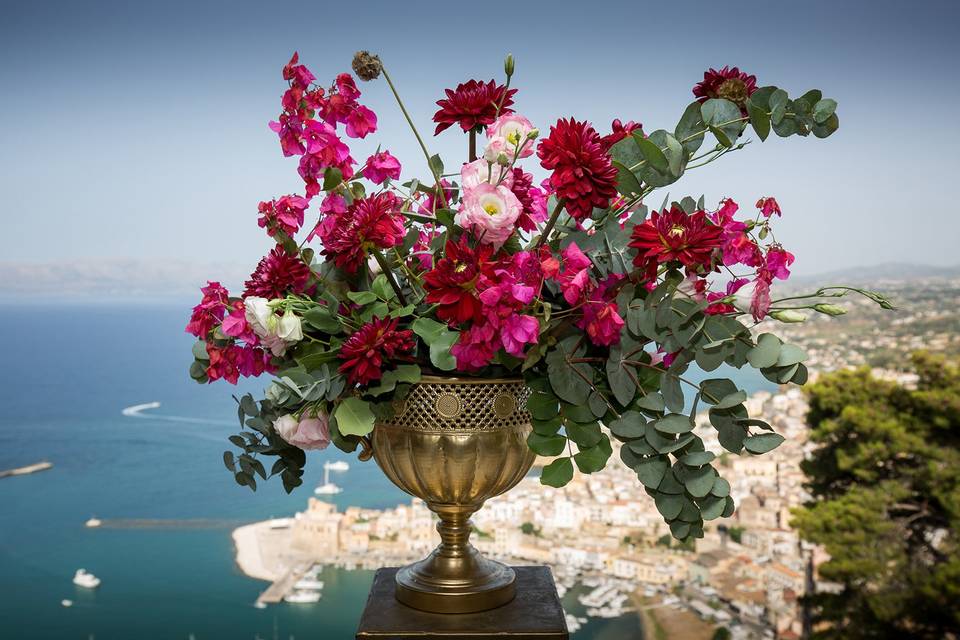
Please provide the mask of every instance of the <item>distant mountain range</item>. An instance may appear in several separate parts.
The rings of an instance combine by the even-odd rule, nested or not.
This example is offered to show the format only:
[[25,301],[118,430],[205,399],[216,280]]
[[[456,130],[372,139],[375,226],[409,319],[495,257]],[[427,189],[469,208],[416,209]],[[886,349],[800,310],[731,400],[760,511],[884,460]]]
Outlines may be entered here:
[[[198,263],[183,261],[165,260],[113,259],[47,263],[28,263],[0,262],[0,299],[46,299],[109,300],[181,298],[195,298],[199,288],[209,279],[218,280],[232,291],[238,291],[249,274],[249,267],[234,263]],[[869,267],[859,267],[796,277],[790,280],[790,284],[838,284],[871,285],[903,281],[960,277],[960,266],[944,267],[906,263],[886,263]]]

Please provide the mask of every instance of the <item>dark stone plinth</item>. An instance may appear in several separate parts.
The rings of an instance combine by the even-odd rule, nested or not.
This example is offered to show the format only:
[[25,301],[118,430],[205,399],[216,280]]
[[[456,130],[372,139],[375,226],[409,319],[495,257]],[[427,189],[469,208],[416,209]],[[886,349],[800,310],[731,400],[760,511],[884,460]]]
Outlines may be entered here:
[[551,572],[546,566],[515,566],[517,597],[509,603],[493,610],[467,614],[433,614],[414,609],[400,603],[394,598],[396,568],[383,568],[377,571],[356,635],[356,640],[409,640],[418,639],[443,640],[568,640],[569,636],[564,615]]

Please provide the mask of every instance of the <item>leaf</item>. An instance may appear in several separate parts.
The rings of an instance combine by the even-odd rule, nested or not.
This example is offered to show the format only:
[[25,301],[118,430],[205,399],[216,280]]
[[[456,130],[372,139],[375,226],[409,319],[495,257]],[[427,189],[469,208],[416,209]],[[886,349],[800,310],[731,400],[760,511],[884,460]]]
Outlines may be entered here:
[[758,454],[762,454],[770,451],[779,446],[785,439],[782,435],[775,433],[764,433],[747,437],[743,443],[744,448],[751,453]]
[[835,100],[827,98],[828,99],[822,99],[815,103],[813,107],[812,114],[814,121],[819,124],[825,123],[834,113],[837,107],[837,103]]
[[428,163],[431,170],[436,176],[442,176],[444,169],[444,165],[441,158],[440,158],[439,154],[434,154],[436,155],[431,156]]
[[228,470],[233,471],[235,470],[235,466],[234,455],[231,451],[224,451],[223,456],[224,465]]
[[557,434],[562,424],[562,419],[558,416],[545,420],[532,419],[531,423],[535,432],[541,435],[548,436]]
[[747,359],[754,368],[762,368],[774,366],[777,362],[781,347],[781,342],[775,335],[768,333],[763,333],[758,338],[756,344],[747,354]]
[[641,153],[650,166],[661,172],[666,172],[669,168],[669,164],[667,158],[658,146],[648,138],[643,137],[635,134],[634,136]]
[[547,364],[548,374],[551,386],[558,397],[574,405],[582,405],[586,403],[592,390],[593,369],[585,363],[569,363],[567,357],[573,355],[572,348],[579,340],[575,335],[556,345],[545,358]]
[[714,409],[727,409],[742,404],[747,398],[747,393],[741,390],[724,397],[720,402],[715,405]]
[[655,488],[659,486],[662,481],[665,474],[670,467],[669,461],[666,456],[657,456],[641,460],[634,468],[641,483],[646,487]]
[[414,383],[421,379],[421,370],[419,366],[414,364],[408,364],[406,365],[399,365],[396,369],[383,372],[382,376],[378,385],[374,387],[370,387],[366,392],[372,395],[377,396],[392,391],[396,388],[397,383]]
[[[643,139],[651,145],[645,148],[655,147],[666,162],[665,165],[649,162],[640,168],[639,173],[640,178],[650,186],[659,187],[668,185],[676,181],[682,175],[688,160],[688,156],[680,142],[671,134],[663,130],[657,130],[650,134],[649,138]],[[634,137],[640,136],[635,132]]]
[[637,388],[623,361],[623,348],[618,344],[610,348],[610,353],[605,368],[607,379],[614,397],[620,405],[627,406],[632,401],[637,392]]
[[606,414],[608,407],[607,403],[603,396],[598,392],[594,391],[590,396],[588,400],[589,408],[594,417],[601,418]]
[[700,451],[698,452],[692,452],[687,454],[680,458],[681,463],[688,466],[699,466],[708,464],[717,457],[712,452],[704,451]]
[[813,126],[812,129],[813,134],[818,138],[827,138],[839,128],[839,119],[836,113],[834,113],[823,123],[818,123]]
[[566,436],[558,435],[542,435],[534,431],[529,434],[527,441],[528,447],[533,451],[539,455],[551,457],[556,456],[563,452],[567,442]]
[[684,404],[684,398],[680,382],[677,377],[664,372],[661,377],[661,386],[660,391],[662,395],[667,409],[673,412],[679,412],[683,410]]
[[718,497],[725,497],[729,495],[731,487],[728,481],[718,476],[711,490],[711,494]]
[[681,142],[685,152],[690,155],[696,152],[702,144],[704,137],[703,132],[706,128],[703,122],[700,102],[696,101],[688,105],[674,131],[676,139]]
[[240,406],[245,414],[248,416],[259,416],[260,413],[256,403],[250,394],[245,394],[240,401]]
[[729,100],[718,98],[706,100],[701,107],[701,112],[704,122],[714,134],[722,145],[730,148],[740,135],[742,128],[742,115],[738,106]]
[[343,181],[343,176],[341,170],[335,167],[327,167],[324,173],[324,179],[322,187],[323,191],[329,191],[339,186]]
[[669,414],[653,422],[653,425],[656,430],[664,433],[675,434],[686,433],[692,431],[694,427],[689,416],[678,414]]
[[373,302],[377,300],[377,295],[371,291],[361,291],[357,292],[351,291],[346,294],[349,299],[355,303],[362,306]]
[[683,499],[681,495],[658,493],[655,498],[655,504],[658,510],[667,521],[675,519],[679,515],[683,505]]
[[619,162],[613,160],[612,164],[617,170],[617,191],[622,194],[627,196],[635,194],[640,194],[642,191],[642,186],[636,177],[626,166]]
[[567,437],[582,447],[591,447],[596,445],[601,440],[602,436],[601,430],[599,424],[595,423],[591,424],[580,424],[572,422],[567,422],[564,426]]
[[396,298],[396,293],[391,286],[387,277],[385,274],[381,273],[375,278],[371,284],[371,290],[380,300],[391,300]]
[[303,319],[306,323],[326,334],[336,334],[342,332],[342,325],[336,315],[327,308],[319,306],[311,309],[304,314]]
[[609,439],[604,433],[598,443],[594,446],[585,448],[581,447],[578,453],[574,455],[574,460],[579,470],[583,473],[593,473],[602,470],[606,465],[607,461],[612,454],[612,447]]
[[634,166],[644,159],[633,136],[628,136],[615,144],[610,149],[609,154],[612,160],[627,168]]
[[559,401],[551,394],[535,392],[530,395],[527,401],[527,409],[535,419],[542,420],[549,420],[559,414]]
[[663,412],[665,409],[665,404],[663,396],[659,393],[653,392],[645,395],[638,399],[634,404],[640,408],[655,412]]
[[621,448],[621,458],[623,458],[622,450],[625,448],[639,456],[648,456],[657,454],[657,451],[644,439],[634,439],[625,444],[627,445]]
[[569,483],[573,476],[573,464],[570,458],[564,457],[555,460],[543,468],[540,479],[541,484],[558,488],[563,486]]
[[776,366],[780,367],[789,366],[805,361],[807,358],[807,354],[804,350],[797,346],[792,344],[784,344],[781,348],[779,355],[776,362]]
[[679,521],[669,523],[671,534],[675,539],[684,540],[688,537],[691,529],[691,524],[687,522]]
[[700,384],[701,393],[704,400],[709,403],[713,404],[730,395],[737,392],[737,387],[731,380],[723,378],[709,379],[703,380]]
[[617,419],[611,422],[608,426],[611,432],[622,438],[628,439],[644,437],[646,421],[640,412],[633,411],[626,411]]
[[764,107],[758,105],[748,98],[747,103],[747,108],[751,124],[754,130],[761,141],[765,141],[770,133],[770,117],[767,111]]
[[363,436],[368,434],[374,429],[375,417],[367,402],[355,397],[347,397],[340,401],[334,413],[340,433],[344,435],[350,435]]
[[705,520],[712,520],[722,516],[728,499],[710,495],[698,501],[702,518]]
[[451,347],[455,344],[459,337],[460,333],[448,330],[447,325],[428,318],[419,318],[410,325],[414,332],[423,339],[430,349],[430,359],[432,364],[442,370],[449,371],[456,368],[456,360],[450,352]]
[[703,466],[695,469],[691,469],[685,474],[684,481],[684,486],[688,493],[693,496],[698,498],[707,496],[714,485],[717,474],[713,467],[709,466]]
[[775,89],[770,95],[768,103],[771,113],[771,120],[772,124],[777,125],[781,123],[785,115],[788,101],[788,96],[786,92],[781,89]]

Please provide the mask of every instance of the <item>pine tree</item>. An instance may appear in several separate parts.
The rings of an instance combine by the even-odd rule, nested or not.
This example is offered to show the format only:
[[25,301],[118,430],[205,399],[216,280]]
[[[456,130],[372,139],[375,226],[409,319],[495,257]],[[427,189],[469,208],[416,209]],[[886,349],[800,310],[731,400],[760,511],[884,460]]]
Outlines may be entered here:
[[874,378],[867,368],[826,375],[809,389],[811,440],[818,448],[802,465],[813,500],[795,513],[793,523],[805,539],[824,546],[831,559],[819,567],[820,579],[838,584],[836,592],[822,592],[808,597],[814,624],[813,637],[829,639],[890,638],[960,638],[960,367],[944,358],[923,352],[913,355],[914,370],[920,376],[915,389]]

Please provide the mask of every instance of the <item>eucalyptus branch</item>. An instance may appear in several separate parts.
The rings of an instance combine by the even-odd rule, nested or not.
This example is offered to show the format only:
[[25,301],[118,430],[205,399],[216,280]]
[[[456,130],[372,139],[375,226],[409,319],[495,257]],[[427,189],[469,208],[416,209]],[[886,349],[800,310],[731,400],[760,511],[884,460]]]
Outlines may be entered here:
[[535,247],[538,249],[545,243],[547,238],[552,231],[556,224],[560,214],[564,206],[565,202],[565,198],[559,198],[550,218],[545,226]]
[[407,304],[401,288],[396,280],[391,268],[386,259],[379,251],[373,251],[371,253],[379,265],[386,278],[397,295],[402,307]]

